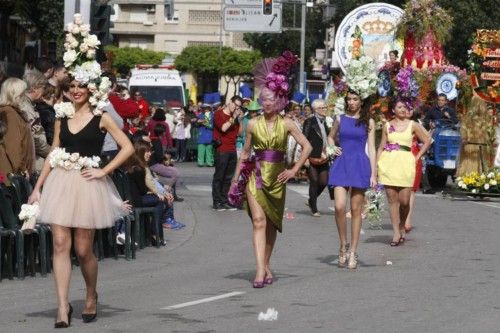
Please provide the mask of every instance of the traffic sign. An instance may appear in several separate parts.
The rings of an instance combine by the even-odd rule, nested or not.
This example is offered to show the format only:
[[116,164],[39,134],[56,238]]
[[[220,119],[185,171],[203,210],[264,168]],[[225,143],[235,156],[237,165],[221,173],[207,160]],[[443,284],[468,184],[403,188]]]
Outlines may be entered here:
[[[264,15],[262,6],[228,6],[224,7],[224,30],[238,32],[253,32],[276,33],[280,33],[282,29],[282,8],[280,4],[275,3],[273,6],[273,10],[271,15]],[[239,1],[235,0],[233,1],[237,2]]]

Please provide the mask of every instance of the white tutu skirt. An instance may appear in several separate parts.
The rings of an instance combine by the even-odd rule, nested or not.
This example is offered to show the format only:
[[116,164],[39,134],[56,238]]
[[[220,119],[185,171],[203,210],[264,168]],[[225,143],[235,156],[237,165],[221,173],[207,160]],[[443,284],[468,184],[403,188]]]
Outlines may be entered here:
[[108,176],[99,179],[87,180],[82,176],[80,171],[74,170],[66,170],[59,167],[52,169],[45,181],[43,188],[39,205],[40,211],[38,218],[39,223],[54,224],[73,228],[96,229],[102,229],[111,227],[119,217],[128,214],[122,205],[123,202],[116,188],[111,180]]

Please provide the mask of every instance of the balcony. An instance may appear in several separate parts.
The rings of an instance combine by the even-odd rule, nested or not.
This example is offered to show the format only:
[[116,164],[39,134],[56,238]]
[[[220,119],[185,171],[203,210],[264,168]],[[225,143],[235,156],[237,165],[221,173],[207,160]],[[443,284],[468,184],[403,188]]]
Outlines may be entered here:
[[151,21],[137,22],[126,22],[118,20],[114,22],[114,26],[111,30],[111,34],[133,34],[150,35],[154,35],[158,33],[156,23]]

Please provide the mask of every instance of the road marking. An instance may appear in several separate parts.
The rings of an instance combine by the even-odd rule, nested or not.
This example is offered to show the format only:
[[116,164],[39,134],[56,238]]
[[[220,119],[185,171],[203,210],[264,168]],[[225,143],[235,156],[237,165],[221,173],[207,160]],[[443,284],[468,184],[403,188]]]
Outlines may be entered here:
[[211,192],[212,190],[212,186],[208,185],[186,185],[186,187],[189,191],[198,192]]
[[470,202],[474,204],[490,207],[493,208],[500,209],[500,205],[496,204],[491,204],[479,202],[471,201]]
[[228,298],[236,296],[245,294],[247,292],[240,292],[236,291],[238,292],[232,292],[220,295],[202,299],[194,301],[183,303],[166,307],[161,308],[161,310],[171,310],[178,309],[186,307],[200,304],[214,301],[226,298]]

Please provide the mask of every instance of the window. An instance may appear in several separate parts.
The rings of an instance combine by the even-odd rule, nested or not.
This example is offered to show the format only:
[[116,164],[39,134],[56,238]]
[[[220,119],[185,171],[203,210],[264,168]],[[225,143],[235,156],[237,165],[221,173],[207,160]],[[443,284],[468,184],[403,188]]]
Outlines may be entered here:
[[140,23],[147,21],[148,17],[146,10],[146,8],[142,7],[132,7],[130,11],[129,18],[130,22],[142,22]]

